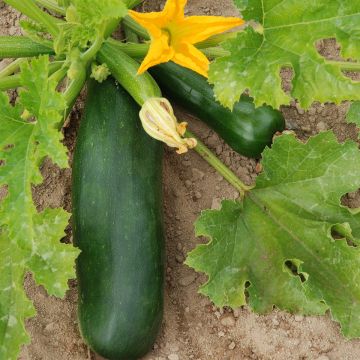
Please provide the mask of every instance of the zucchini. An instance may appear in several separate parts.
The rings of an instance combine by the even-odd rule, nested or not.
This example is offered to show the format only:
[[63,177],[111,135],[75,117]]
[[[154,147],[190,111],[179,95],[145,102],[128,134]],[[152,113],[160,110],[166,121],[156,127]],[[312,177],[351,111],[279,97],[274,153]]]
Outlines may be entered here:
[[30,57],[37,56],[41,54],[54,54],[54,50],[52,48],[39,44],[24,36],[0,36],[0,59],[9,58],[13,58]]
[[255,107],[251,98],[247,96],[243,95],[238,103],[236,103],[232,112],[224,107],[215,100],[214,93],[212,88],[204,77],[174,63],[169,62],[157,66],[149,70],[156,80],[165,94],[191,112],[207,124],[221,136],[236,152],[249,157],[259,157],[266,146],[270,145],[274,134],[279,131],[283,131],[285,126],[284,118],[280,112],[268,106]]
[[111,78],[100,84],[90,80],[87,100],[78,135],[73,164],[73,220],[74,242],[82,251],[77,262],[77,270],[79,293],[78,315],[82,336],[91,349],[107,359],[126,360],[137,359],[144,355],[152,347],[162,321],[164,272],[164,247],[162,217],[162,145],[147,135],[143,130],[138,116],[139,107],[124,89],[118,87]]
[[102,46],[96,58],[102,63],[105,63],[114,77],[129,93],[141,107],[147,99],[154,97],[161,97],[161,93],[160,89],[155,81],[147,71],[141,75],[137,75],[139,64],[138,62],[122,51],[118,49],[118,47],[106,41]]

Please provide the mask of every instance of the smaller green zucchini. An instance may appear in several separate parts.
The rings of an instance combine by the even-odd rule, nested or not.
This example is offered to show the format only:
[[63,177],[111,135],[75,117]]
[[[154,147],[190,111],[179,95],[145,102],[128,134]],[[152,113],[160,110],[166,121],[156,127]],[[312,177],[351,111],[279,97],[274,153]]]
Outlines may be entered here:
[[233,111],[228,110],[215,100],[214,93],[212,88],[204,77],[192,71],[170,62],[169,62],[150,69],[150,73],[154,76],[164,93],[178,103],[191,112],[217,132],[234,150],[243,155],[256,158],[260,156],[265,147],[270,145],[274,134],[279,131],[283,131],[285,126],[284,119],[280,111],[275,110],[269,106],[263,106],[256,108],[251,98],[247,96],[243,95],[238,103],[235,104]]
[[108,42],[105,42],[98,53],[97,58],[101,63],[105,63],[113,76],[128,92],[141,107],[147,99],[154,97],[161,97],[161,91],[157,84],[150,74],[147,72],[141,75],[137,75],[139,64],[138,62],[122,51],[116,46]]
[[37,56],[40,54],[54,54],[54,50],[51,48],[37,43],[24,36],[0,36],[0,59],[9,58],[13,58],[30,57]]

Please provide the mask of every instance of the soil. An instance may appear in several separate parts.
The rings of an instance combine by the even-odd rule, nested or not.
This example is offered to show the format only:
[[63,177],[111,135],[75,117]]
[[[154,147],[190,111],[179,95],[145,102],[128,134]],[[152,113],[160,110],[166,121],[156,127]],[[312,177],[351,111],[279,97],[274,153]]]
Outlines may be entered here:
[[[304,317],[275,310],[267,315],[256,315],[245,307],[237,309],[217,308],[205,297],[198,294],[197,289],[206,279],[205,275],[198,274],[183,264],[186,253],[202,241],[194,236],[193,224],[203,208],[218,208],[222,198],[238,198],[238,193],[194,152],[179,157],[172,149],[166,149],[164,163],[164,210],[166,230],[167,267],[166,272],[165,315],[162,329],[154,348],[143,360],[238,360],[242,359],[275,360],[307,359],[328,360],[360,360],[360,340],[347,341],[340,333],[339,326],[328,317]],[[64,300],[48,297],[44,289],[35,285],[30,275],[25,278],[26,293],[34,302],[38,315],[27,321],[26,327],[32,338],[32,343],[22,349],[20,360],[83,360],[98,359],[83,342],[78,331],[76,311],[77,303],[76,280],[70,281],[70,288]],[[287,128],[295,131],[301,139],[328,129],[333,129],[340,141],[350,138],[356,140],[357,132],[354,126],[346,124],[344,118],[348,105],[316,104],[305,112],[295,104],[281,108],[287,122]],[[211,130],[178,107],[177,112],[178,118],[189,121],[191,130],[199,136],[246,184],[255,182],[257,161],[237,155]],[[71,170],[61,170],[48,160],[42,166],[44,184],[34,188],[34,197],[39,210],[49,206],[54,207],[61,206],[71,211]],[[189,0],[187,14],[237,15],[230,0]],[[21,33],[18,24],[19,16],[0,1],[0,35],[17,35]],[[79,100],[64,131],[71,159],[83,103]],[[330,58],[338,58],[338,47],[332,39],[318,43],[319,53]],[[360,206],[360,196],[358,192],[344,196],[344,202],[353,207]],[[164,1],[149,0],[144,3],[143,10],[159,10]],[[285,90],[290,88],[291,71],[286,69],[282,72]],[[71,230],[69,226],[67,239],[71,242]]]

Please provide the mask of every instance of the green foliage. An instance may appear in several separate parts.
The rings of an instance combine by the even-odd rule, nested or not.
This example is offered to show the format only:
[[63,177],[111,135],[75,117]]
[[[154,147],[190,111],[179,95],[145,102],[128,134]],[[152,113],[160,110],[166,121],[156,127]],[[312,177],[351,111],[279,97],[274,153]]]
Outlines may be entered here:
[[59,37],[55,41],[55,49],[57,53],[68,52],[72,47],[87,48],[89,44],[95,41],[98,36],[102,37],[106,31],[106,26],[109,21],[113,19],[119,19],[127,14],[127,8],[122,0],[105,0],[97,1],[94,7],[94,0],[72,0],[70,5],[66,11],[66,18],[67,22],[62,24]]
[[346,117],[348,123],[355,123],[359,129],[360,127],[360,101],[355,101],[357,102],[353,102],[350,107]]
[[312,138],[305,144],[297,141],[293,135],[288,134],[277,138],[271,150],[265,150],[262,163],[265,171],[257,178],[256,188],[247,194],[243,202],[224,201],[220,211],[204,211],[196,223],[196,235],[211,237],[211,243],[199,246],[189,254],[186,263],[209,276],[209,280],[200,290],[219,306],[227,305],[236,307],[246,304],[246,293],[250,307],[260,313],[270,311],[274,305],[281,309],[304,314],[323,314],[329,308],[333,318],[341,324],[344,335],[351,337],[360,337],[360,255],[358,246],[360,235],[360,213],[339,204],[343,194],[357,190],[360,186],[360,154],[356,144],[350,141],[339,144],[332,133],[326,132]]
[[[249,89],[251,94],[255,99],[256,105],[269,104],[278,109],[282,104],[289,104],[291,98],[298,99],[302,107],[308,108],[314,100],[322,102],[329,101],[339,103],[344,100],[360,100],[360,83],[352,81],[343,74],[339,63],[326,61],[318,52],[316,48],[316,42],[322,39],[335,37],[341,45],[341,55],[345,58],[360,59],[360,1],[345,0],[340,3],[336,1],[320,0],[315,1],[311,0],[235,0],[236,4],[247,21],[254,20],[258,23],[256,27],[257,33],[252,27],[248,27],[234,39],[228,41],[223,44],[224,48],[230,51],[230,55],[216,60],[210,67],[209,81],[215,85],[215,93],[219,101],[230,109],[245,90]],[[284,67],[291,67],[294,73],[291,94],[285,93],[281,88],[280,70]]]
[[68,223],[69,215],[62,209],[48,209],[38,213],[32,198],[32,185],[43,182],[39,167],[47,155],[61,167],[68,167],[66,148],[61,144],[62,136],[59,130],[66,104],[62,94],[56,91],[57,82],[48,78],[49,62],[48,57],[42,57],[29,63],[25,63],[21,69],[21,79],[24,89],[20,94],[18,103],[14,106],[10,106],[8,97],[0,92],[0,125],[1,129],[0,150],[1,169],[0,174],[0,187],[7,187],[7,196],[0,203],[0,289],[0,359],[16,358],[21,345],[29,340],[24,327],[24,319],[34,314],[34,309],[24,292],[23,286],[25,271],[31,271],[37,284],[43,285],[49,294],[61,297],[65,294],[68,279],[75,277],[74,268],[74,261],[78,254],[78,250],[59,241],[64,235],[64,229]]

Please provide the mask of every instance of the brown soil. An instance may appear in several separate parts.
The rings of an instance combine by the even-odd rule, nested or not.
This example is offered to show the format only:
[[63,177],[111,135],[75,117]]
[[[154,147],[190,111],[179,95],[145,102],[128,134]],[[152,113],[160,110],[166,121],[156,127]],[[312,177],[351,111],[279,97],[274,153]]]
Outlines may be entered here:
[[[259,359],[289,360],[293,359],[342,360],[360,360],[360,340],[347,341],[340,335],[339,326],[330,320],[329,316],[319,317],[296,316],[276,310],[266,316],[259,316],[249,311],[246,307],[233,310],[215,308],[207,298],[197,294],[197,289],[206,279],[183,264],[186,253],[201,241],[194,236],[193,224],[202,209],[218,207],[222,198],[235,198],[239,195],[229,184],[193,152],[180,156],[170,149],[166,149],[164,169],[164,207],[166,230],[167,258],[165,308],[165,317],[161,333],[151,353],[143,360],[222,360]],[[77,301],[76,280],[72,281],[65,299],[61,300],[47,296],[43,289],[35,285],[30,275],[25,282],[28,295],[34,302],[38,313],[36,317],[27,321],[27,328],[32,338],[32,343],[22,349],[20,360],[87,360],[96,358],[82,341],[77,326],[76,307]],[[356,139],[356,131],[354,126],[346,124],[344,118],[348,105],[336,106],[330,104],[322,105],[316,104],[306,113],[294,105],[281,108],[287,120],[287,128],[295,130],[301,139],[327,129],[333,129],[341,141],[347,138]],[[237,155],[212,131],[182,110],[177,108],[178,117],[189,121],[191,130],[200,136],[209,147],[247,183],[253,183],[256,177],[256,161]],[[49,206],[64,206],[67,210],[71,210],[71,171],[59,169],[47,160],[43,166],[44,184],[34,189],[34,197],[39,209]],[[199,14],[232,15],[236,14],[230,0],[189,0],[188,13]],[[0,1],[0,34],[19,35],[18,16]],[[81,100],[72,115],[70,123],[65,130],[66,144],[72,154],[82,107]],[[338,49],[332,39],[319,43],[319,51],[326,56],[336,58]],[[164,1],[150,0],[143,5],[144,9],[158,10]],[[344,200],[353,206],[360,206],[360,195],[356,193],[347,196]],[[292,72],[283,71],[284,87],[288,87]],[[71,228],[67,231],[71,240]]]

